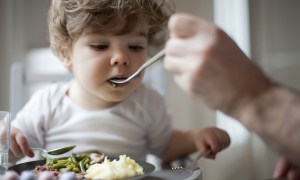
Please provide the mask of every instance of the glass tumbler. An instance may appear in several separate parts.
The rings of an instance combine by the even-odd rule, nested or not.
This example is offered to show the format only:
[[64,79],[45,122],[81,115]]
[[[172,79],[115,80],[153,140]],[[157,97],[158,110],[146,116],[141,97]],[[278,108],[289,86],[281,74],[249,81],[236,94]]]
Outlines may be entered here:
[[5,111],[0,111],[0,174],[4,174],[5,173],[7,169],[9,164],[8,160],[8,156],[10,144],[10,136],[11,122],[10,113]]

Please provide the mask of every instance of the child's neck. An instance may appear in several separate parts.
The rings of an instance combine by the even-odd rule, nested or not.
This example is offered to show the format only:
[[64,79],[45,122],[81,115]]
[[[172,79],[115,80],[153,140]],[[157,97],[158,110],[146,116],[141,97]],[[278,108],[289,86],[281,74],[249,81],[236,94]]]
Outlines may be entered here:
[[76,83],[72,83],[67,93],[67,96],[78,106],[83,109],[88,110],[92,110],[90,111],[97,110],[102,110],[107,109],[114,106],[120,102],[112,102],[106,101],[100,98],[101,97],[96,97],[90,94],[82,92],[82,90]]

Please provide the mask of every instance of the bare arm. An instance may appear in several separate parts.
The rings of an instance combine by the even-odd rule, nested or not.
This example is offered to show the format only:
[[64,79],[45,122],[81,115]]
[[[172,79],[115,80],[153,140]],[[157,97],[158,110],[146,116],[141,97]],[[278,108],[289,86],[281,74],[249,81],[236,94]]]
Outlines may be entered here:
[[216,154],[229,146],[230,142],[230,137],[225,131],[215,127],[207,127],[209,128],[198,129],[194,129],[186,132],[175,130],[167,147],[164,154],[163,159],[164,162],[169,162],[180,158],[195,152],[198,151],[201,152],[211,152],[204,157],[215,159]]
[[191,131],[187,132],[176,130],[174,130],[168,145],[166,149],[162,158],[163,161],[166,162],[170,162],[184,156],[194,152],[196,151],[196,146],[194,145],[193,138]]
[[244,54],[233,40],[222,30],[214,25],[203,20],[186,14],[177,14],[172,16],[169,23],[170,37],[167,43],[166,48],[165,65],[166,69],[173,73],[174,79],[181,88],[189,94],[199,99],[205,103],[211,108],[220,110],[226,114],[232,116],[241,122],[252,131],[258,134],[269,144],[281,154],[300,168],[300,94],[274,83]]
[[236,118],[241,120],[246,127],[255,132],[259,135],[269,144],[274,148],[278,150],[280,154],[282,154],[299,167],[300,167],[300,98],[300,94],[281,86],[275,85],[274,86],[266,91],[266,92],[255,98],[249,99],[241,99],[241,102],[237,104],[235,111],[229,114]]

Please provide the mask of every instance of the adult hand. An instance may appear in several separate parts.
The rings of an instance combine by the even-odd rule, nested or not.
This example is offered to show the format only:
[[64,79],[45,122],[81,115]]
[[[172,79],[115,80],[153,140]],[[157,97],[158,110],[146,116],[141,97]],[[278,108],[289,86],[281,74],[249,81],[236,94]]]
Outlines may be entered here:
[[298,92],[295,92],[282,85],[271,82],[257,66],[250,60],[246,56],[232,39],[222,30],[216,26],[196,17],[184,14],[175,14],[170,19],[169,24],[170,38],[166,45],[165,68],[173,73],[176,82],[186,92],[200,99],[205,103],[212,108],[220,110],[226,114],[235,118],[242,122],[247,128],[257,134],[281,154],[288,158],[294,164],[300,167],[300,157],[299,153],[300,145],[299,141],[300,115],[299,111],[300,105],[300,96]]
[[234,113],[232,110],[237,110],[236,106],[241,106],[241,102],[245,102],[245,100],[251,100],[254,96],[258,95],[267,89],[270,83],[256,65],[251,62],[236,44],[226,33],[216,26],[196,17],[184,14],[175,14],[170,19],[169,24],[170,38],[166,45],[165,68],[174,74],[175,81],[182,89],[190,94],[199,98],[204,101],[207,105],[213,108],[218,109],[230,115]]

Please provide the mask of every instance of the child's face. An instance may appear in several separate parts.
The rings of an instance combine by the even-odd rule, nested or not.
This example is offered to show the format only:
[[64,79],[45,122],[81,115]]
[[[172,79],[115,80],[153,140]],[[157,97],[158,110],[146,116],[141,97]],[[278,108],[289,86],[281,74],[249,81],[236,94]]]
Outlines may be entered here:
[[101,103],[103,107],[109,107],[123,100],[137,88],[142,80],[143,75],[125,84],[117,85],[115,88],[110,81],[111,79],[118,78],[126,78],[133,74],[145,61],[147,53],[147,33],[142,27],[127,34],[118,36],[111,35],[83,33],[73,44],[72,50],[69,57],[67,65],[73,73],[76,80],[75,86],[76,98],[82,98],[78,101],[82,101],[97,104]]

